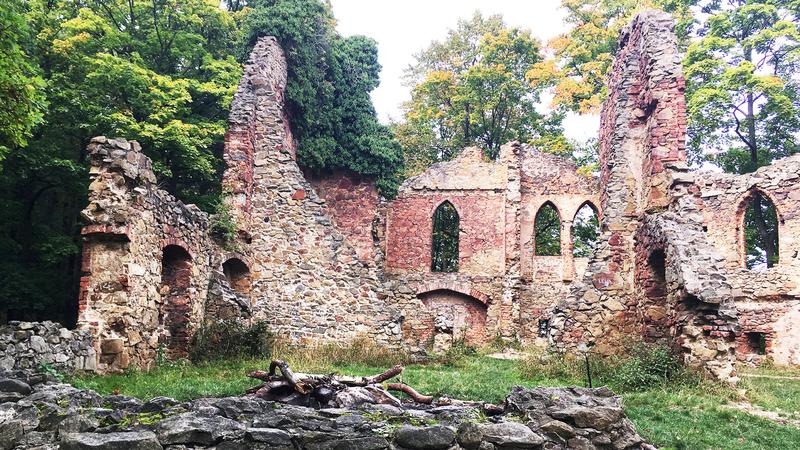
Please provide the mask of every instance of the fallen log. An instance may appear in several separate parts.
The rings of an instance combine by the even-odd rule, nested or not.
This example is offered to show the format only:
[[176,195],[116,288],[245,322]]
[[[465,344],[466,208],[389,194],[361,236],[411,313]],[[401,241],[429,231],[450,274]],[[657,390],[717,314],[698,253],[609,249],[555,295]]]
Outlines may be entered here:
[[433,396],[422,395],[415,390],[410,386],[402,383],[390,383],[386,386],[388,390],[400,391],[406,394],[416,402],[422,404],[430,404],[433,400]]
[[268,371],[258,370],[249,372],[246,376],[263,381],[260,385],[247,389],[246,393],[267,400],[309,406],[326,406],[330,404],[354,404],[367,403],[400,405],[399,401],[390,394],[389,390],[404,392],[415,402],[423,404],[431,404],[434,397],[422,395],[409,386],[401,383],[390,383],[384,388],[383,383],[401,374],[405,368],[401,365],[396,365],[381,373],[371,376],[352,376],[332,374],[325,375],[319,374],[295,373],[284,360],[275,360],[270,363]]

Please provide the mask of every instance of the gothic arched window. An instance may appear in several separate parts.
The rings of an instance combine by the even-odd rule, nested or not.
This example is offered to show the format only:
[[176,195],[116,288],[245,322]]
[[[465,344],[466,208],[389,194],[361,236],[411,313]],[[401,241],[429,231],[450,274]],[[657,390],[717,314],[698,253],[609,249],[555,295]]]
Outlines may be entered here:
[[535,239],[535,255],[540,256],[561,256],[561,251],[560,235],[561,227],[561,220],[557,209],[551,202],[547,202],[538,209],[535,219],[534,227]]
[[445,201],[436,208],[433,217],[432,248],[432,257],[431,270],[434,272],[458,272],[459,246],[459,215],[456,209],[449,201]]
[[775,265],[779,262],[779,238],[778,234],[779,228],[777,211],[775,206],[766,195],[757,190],[753,190],[746,200],[747,204],[743,218],[744,258],[745,264],[748,269],[760,271]]

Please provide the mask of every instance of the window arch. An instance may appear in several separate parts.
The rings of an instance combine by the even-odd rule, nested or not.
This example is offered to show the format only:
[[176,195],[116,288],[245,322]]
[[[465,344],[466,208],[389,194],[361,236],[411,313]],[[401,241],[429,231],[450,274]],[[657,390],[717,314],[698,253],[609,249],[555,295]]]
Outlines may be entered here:
[[754,188],[747,195],[742,206],[744,210],[741,225],[741,233],[743,244],[743,253],[742,257],[745,267],[751,270],[761,271],[779,264],[779,219],[775,205],[766,194]]
[[548,201],[540,207],[536,215],[534,225],[535,255],[540,256],[561,256],[561,243],[560,239],[561,229],[561,220],[559,212],[553,203]]
[[236,294],[249,299],[249,297],[251,286],[250,271],[247,265],[241,260],[237,258],[230,258],[223,263],[223,272],[230,286]]
[[589,257],[594,249],[599,235],[599,219],[597,210],[593,204],[587,201],[578,209],[573,220],[572,234],[573,246],[573,257]]
[[432,254],[431,271],[436,272],[457,272],[459,259],[459,215],[455,207],[448,201],[443,201],[436,209],[433,215],[432,246]]

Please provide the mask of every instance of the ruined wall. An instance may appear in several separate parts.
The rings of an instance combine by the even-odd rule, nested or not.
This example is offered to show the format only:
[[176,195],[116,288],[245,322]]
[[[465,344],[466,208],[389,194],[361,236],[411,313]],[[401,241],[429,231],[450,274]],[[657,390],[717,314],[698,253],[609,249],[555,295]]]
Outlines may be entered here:
[[[698,195],[709,238],[718,253],[724,257],[739,315],[739,328],[736,334],[737,355],[742,361],[757,362],[767,356],[780,364],[800,364],[800,327],[794,325],[800,317],[800,186],[800,156],[793,156],[761,168],[752,174],[738,175],[719,173],[695,173],[695,183],[700,191]],[[762,271],[745,269],[744,214],[752,194],[757,191],[766,196],[773,204],[778,214],[779,260],[775,266]]]
[[382,256],[383,251],[380,246],[380,234],[384,225],[381,210],[381,197],[373,180],[353,174],[344,172],[335,172],[331,174],[307,177],[316,192],[325,202],[325,210],[335,226],[355,249],[359,259],[363,261],[374,261]]
[[[81,285],[79,301],[79,327],[90,330],[95,338],[101,370],[123,369],[129,365],[147,367],[153,363],[158,348],[162,347],[169,356],[185,356],[192,331],[203,318],[203,309],[214,246],[209,235],[209,217],[193,205],[185,205],[157,186],[150,162],[137,142],[99,137],[93,139],[88,149],[92,166],[90,171],[89,204],[82,214],[86,224],[82,231],[84,238]],[[181,271],[165,275],[162,270],[170,254],[186,256],[180,267]]]
[[[287,79],[286,60],[275,38],[263,38],[258,41],[245,67],[244,75],[233,101],[230,126],[226,139],[226,160],[229,165],[223,186],[233,194],[231,204],[245,221],[239,223],[240,233],[252,239],[244,248],[251,259],[253,313],[255,318],[268,320],[276,333],[288,336],[298,342],[341,341],[364,335],[383,343],[395,344],[399,342],[398,314],[387,304],[377,269],[359,260],[356,250],[334,226],[323,200],[304,177],[295,161],[295,148],[284,106],[284,93]],[[246,181],[252,171],[252,183]]]
[[694,196],[696,190],[686,176],[684,83],[672,20],[668,14],[656,11],[643,11],[620,34],[620,47],[609,78],[609,94],[601,112],[600,157],[603,219],[601,241],[588,265],[586,277],[575,285],[569,297],[554,309],[552,340],[555,346],[566,349],[585,343],[601,353],[622,353],[632,338],[669,343],[682,353],[688,363],[704,368],[719,379],[736,381],[732,364],[736,323],[731,284],[725,275],[723,259],[715,253],[704,232],[703,218]]
[[[568,295],[572,280],[583,275],[588,258],[574,258],[572,227],[575,216],[580,208],[588,204],[600,215],[600,195],[598,181],[595,177],[580,174],[574,164],[558,156],[527,148],[520,154],[521,180],[521,211],[518,220],[520,224],[521,283],[520,287],[519,314],[520,337],[524,342],[544,344],[540,331],[540,321],[549,320],[549,312],[555,301]],[[538,211],[548,202],[558,210],[561,223],[560,230],[561,256],[535,255],[535,221]]]

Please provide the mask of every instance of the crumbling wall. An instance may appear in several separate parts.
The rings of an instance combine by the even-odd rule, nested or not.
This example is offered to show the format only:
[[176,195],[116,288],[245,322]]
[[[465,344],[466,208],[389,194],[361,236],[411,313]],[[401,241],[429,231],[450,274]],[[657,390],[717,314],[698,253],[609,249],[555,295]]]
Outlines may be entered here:
[[358,256],[362,261],[375,262],[381,258],[383,253],[380,240],[385,218],[381,213],[382,199],[373,180],[355,174],[343,172],[335,172],[330,174],[307,177],[317,194],[325,201],[326,211],[334,225],[354,248]]
[[725,274],[724,259],[715,253],[704,232],[703,218],[694,195],[696,190],[686,176],[684,83],[672,20],[667,13],[644,10],[620,34],[620,47],[609,78],[609,94],[601,112],[600,157],[603,222],[600,245],[589,263],[586,276],[576,284],[568,298],[557,305],[554,311],[552,340],[555,346],[566,349],[584,344],[601,353],[622,353],[632,339],[669,343],[682,353],[688,363],[704,368],[718,379],[736,381],[732,364],[736,321],[731,285]]
[[[599,187],[597,178],[579,173],[576,165],[561,157],[526,147],[520,154],[521,180],[521,211],[517,220],[520,224],[521,282],[520,286],[519,319],[520,338],[525,342],[544,344],[541,330],[548,327],[549,313],[555,299],[561,299],[568,295],[572,280],[583,275],[589,258],[573,258],[573,220],[581,207],[588,204],[601,216]],[[555,207],[560,216],[560,256],[535,255],[535,218],[541,207],[549,203]]]
[[[185,205],[170,194],[159,188],[149,160],[135,141],[99,137],[93,139],[88,148],[91,163],[89,195],[89,205],[81,212],[86,224],[82,231],[84,239],[78,327],[90,330],[95,339],[101,370],[123,369],[129,366],[147,367],[153,363],[158,349],[163,348],[167,356],[185,356],[192,331],[202,319],[214,244],[209,235],[209,217],[193,205]],[[162,272],[163,262],[171,249],[187,254],[185,270],[175,279],[165,278]]]
[[334,225],[323,200],[304,177],[295,160],[295,148],[284,106],[284,94],[287,78],[286,58],[276,40],[270,37],[260,39],[254,48],[244,69],[244,76],[234,97],[225,151],[228,164],[223,187],[232,194],[230,205],[236,210],[240,235],[249,237],[243,250],[251,260],[253,311],[254,318],[268,320],[276,333],[290,337],[297,342],[342,341],[362,335],[371,337],[378,342],[396,345],[399,341],[398,315],[387,302],[377,269],[360,260],[355,249]]
[[[698,195],[709,237],[717,252],[724,257],[739,315],[739,328],[736,333],[737,355],[740,360],[756,363],[769,356],[778,364],[800,364],[800,328],[795,325],[800,317],[800,221],[800,156],[794,156],[777,161],[750,174],[738,175],[702,172],[695,174],[695,183],[700,191]],[[752,271],[745,268],[744,215],[751,195],[758,191],[772,202],[778,215],[779,259],[775,266],[762,271]]]

